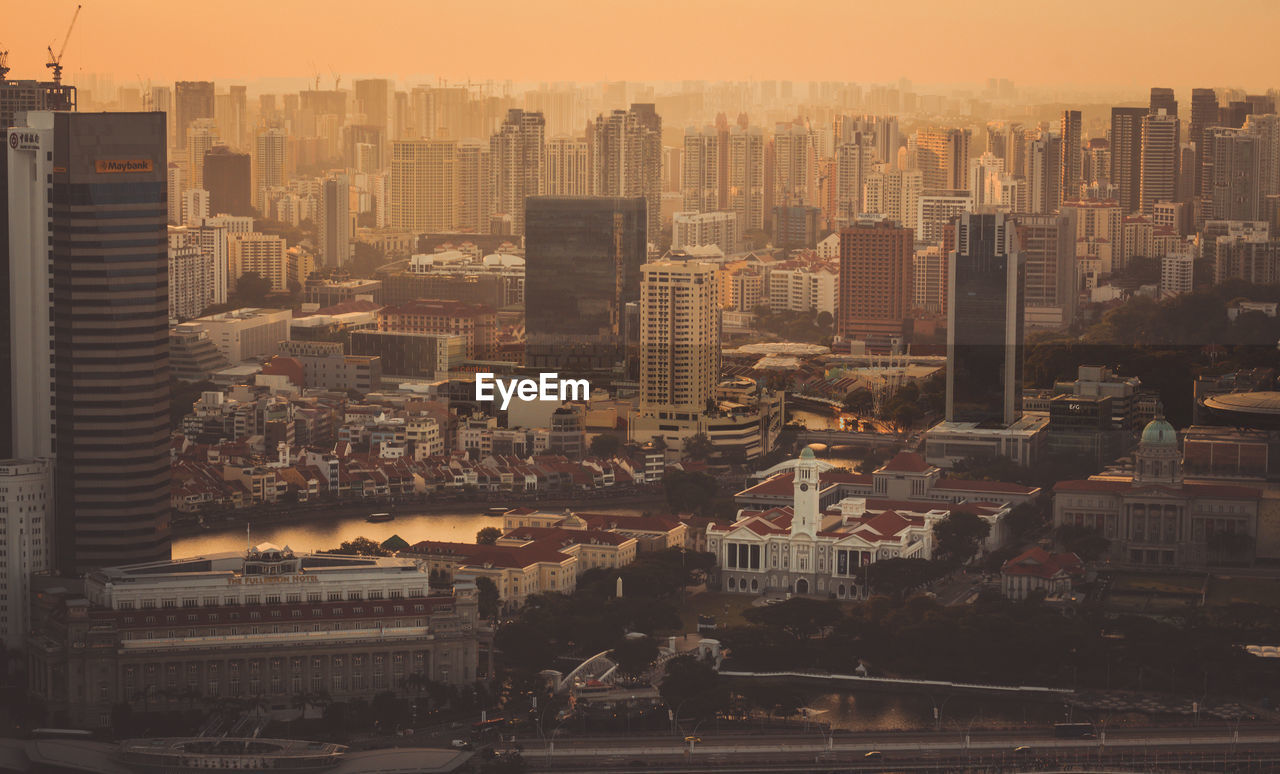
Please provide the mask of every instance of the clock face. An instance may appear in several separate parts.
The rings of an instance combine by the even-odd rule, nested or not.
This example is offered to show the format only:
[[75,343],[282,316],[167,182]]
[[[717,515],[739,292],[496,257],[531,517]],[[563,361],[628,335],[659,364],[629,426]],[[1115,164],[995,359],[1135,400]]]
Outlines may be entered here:
[[808,484],[806,483],[801,483],[799,487],[800,491],[805,493],[808,489]]

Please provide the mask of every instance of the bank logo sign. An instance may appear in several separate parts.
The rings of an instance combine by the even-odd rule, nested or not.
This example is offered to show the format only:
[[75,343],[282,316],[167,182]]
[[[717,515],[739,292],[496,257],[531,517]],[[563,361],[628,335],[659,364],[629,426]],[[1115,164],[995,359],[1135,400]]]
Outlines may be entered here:
[[96,173],[135,173],[152,172],[154,163],[149,159],[131,159],[129,160],[95,160],[95,169]]

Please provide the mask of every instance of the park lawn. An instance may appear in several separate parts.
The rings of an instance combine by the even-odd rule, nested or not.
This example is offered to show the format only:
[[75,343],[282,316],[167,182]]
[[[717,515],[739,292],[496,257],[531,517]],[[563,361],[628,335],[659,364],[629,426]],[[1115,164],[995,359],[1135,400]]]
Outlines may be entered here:
[[713,615],[720,627],[743,625],[747,624],[742,612],[750,608],[757,595],[729,593],[723,592],[705,591],[701,593],[690,595],[679,610],[681,616],[683,631],[687,633],[697,632],[698,615]]
[[1238,577],[1215,577],[1211,579],[1207,596],[1207,605],[1223,605],[1235,603],[1253,603],[1274,606],[1280,605],[1280,579],[1270,578]]
[[1146,593],[1192,595],[1199,595],[1203,587],[1204,576],[1180,574],[1152,574],[1140,573],[1128,574],[1116,574],[1111,590],[1116,593]]

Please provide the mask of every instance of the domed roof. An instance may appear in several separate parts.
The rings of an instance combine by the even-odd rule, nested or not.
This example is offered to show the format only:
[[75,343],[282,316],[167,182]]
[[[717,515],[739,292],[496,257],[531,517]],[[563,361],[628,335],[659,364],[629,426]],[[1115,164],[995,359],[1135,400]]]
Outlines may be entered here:
[[1141,443],[1145,445],[1168,446],[1176,446],[1176,432],[1172,425],[1162,417],[1157,417],[1145,426],[1141,436]]
[[799,460],[810,460],[815,459],[815,455],[813,451],[810,447],[806,446],[801,452],[799,456]]

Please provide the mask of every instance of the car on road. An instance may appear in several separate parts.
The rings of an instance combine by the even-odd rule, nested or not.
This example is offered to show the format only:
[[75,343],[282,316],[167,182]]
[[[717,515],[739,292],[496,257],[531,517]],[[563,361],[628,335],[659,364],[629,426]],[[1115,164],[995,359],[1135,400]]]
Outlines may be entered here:
[[1027,745],[1019,745],[1013,749],[1013,753],[1024,754],[1031,752],[1032,748]]
[[467,750],[473,749],[473,745],[468,741],[461,739],[452,739],[451,746],[456,749]]
[[883,757],[883,753],[880,751],[869,751],[864,754],[864,759],[880,759]]

